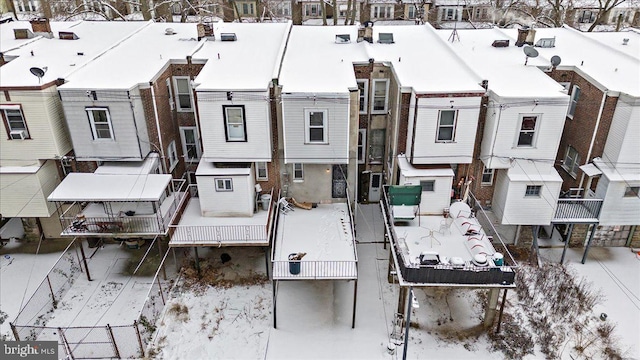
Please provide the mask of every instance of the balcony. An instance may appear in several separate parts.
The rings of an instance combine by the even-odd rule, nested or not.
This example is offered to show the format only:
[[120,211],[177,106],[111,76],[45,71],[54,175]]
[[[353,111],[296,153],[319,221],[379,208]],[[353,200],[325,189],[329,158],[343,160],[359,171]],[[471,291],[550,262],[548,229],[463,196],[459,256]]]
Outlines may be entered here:
[[593,199],[571,198],[564,199],[562,198],[557,200],[558,201],[554,217],[553,216],[552,223],[596,223],[599,221],[600,211],[603,203],[603,199]]
[[274,214],[276,209],[273,197],[273,189],[271,193],[271,200],[267,211],[259,209],[252,217],[205,217],[201,216],[200,202],[197,193],[197,186],[191,184],[189,193],[195,195],[190,198],[178,224],[170,225],[171,239],[169,245],[173,247],[200,246],[268,246]]

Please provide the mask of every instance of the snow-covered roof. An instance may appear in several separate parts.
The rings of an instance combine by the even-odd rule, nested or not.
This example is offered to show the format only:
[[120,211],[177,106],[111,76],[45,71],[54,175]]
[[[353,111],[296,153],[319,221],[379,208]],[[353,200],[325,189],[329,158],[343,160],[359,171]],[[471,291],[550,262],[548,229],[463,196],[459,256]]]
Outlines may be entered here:
[[32,174],[36,173],[40,170],[41,166],[37,165],[33,165],[35,166],[0,166],[0,174]]
[[[631,56],[625,51],[617,51],[623,46],[622,42],[610,44],[596,40],[574,29],[565,26],[561,28],[536,28],[536,41],[541,38],[555,38],[555,47],[547,48],[537,48],[541,59],[549,59],[555,55],[560,56],[562,63],[558,66],[558,70],[574,70],[601,87],[612,92],[621,92],[634,97],[640,97],[640,57]],[[517,38],[517,30],[505,29],[504,32],[510,34],[512,38]]]
[[401,154],[398,157],[398,165],[400,169],[403,176],[408,177],[453,177],[455,172],[450,168],[440,168],[422,169],[414,168],[408,161],[405,155]]
[[[197,86],[197,91],[252,90],[266,90],[271,80],[277,77],[280,63],[284,50],[291,23],[218,23],[214,24],[215,41],[207,40],[201,48],[192,55],[194,61],[199,60],[206,61],[205,65],[194,81]],[[221,41],[222,33],[235,33],[237,41]]]
[[[0,68],[0,86],[7,87],[38,86],[55,80],[59,78],[65,78],[71,73],[79,69],[114,44],[133,33],[148,23],[142,22],[120,22],[100,21],[96,22],[83,21],[66,23],[64,28],[53,22],[52,29],[57,29],[52,39],[42,39],[31,42],[9,52],[5,56],[18,57]],[[41,81],[28,70],[33,67],[48,68]],[[74,40],[61,40],[58,36],[59,31],[74,32],[78,38]],[[104,75],[118,78],[112,72]],[[4,33],[4,24],[0,27]]]
[[[280,80],[284,92],[331,93],[343,93],[357,88],[353,66],[354,62],[365,64],[371,59],[391,65],[403,88],[412,88],[417,93],[438,93],[481,92],[485,91],[479,84],[482,79],[470,70],[437,35],[435,31],[430,25],[384,26],[375,25],[373,29],[373,43],[357,42],[358,26],[322,27],[293,26],[284,59]],[[377,43],[380,33],[393,33],[393,43]],[[352,40],[348,43],[336,43],[335,37],[340,34],[348,34]]]
[[164,192],[171,180],[171,175],[166,174],[132,175],[96,174],[88,173],[69,173],[48,198],[48,201],[158,201],[163,196]]
[[[630,31],[610,32],[586,32],[581,34],[587,37],[595,40],[618,51],[623,52],[630,56],[640,59],[640,30],[628,30]],[[624,46],[624,39],[629,39]]]
[[216,167],[212,162],[201,160],[196,171],[196,176],[218,175],[221,176],[247,176],[251,174],[251,167],[241,168],[234,167],[232,168],[220,167]]
[[[523,48],[514,46],[516,39],[498,29],[494,29],[458,30],[459,41],[447,41],[451,34],[452,30],[437,30],[437,32],[462,59],[484,79],[488,80],[488,89],[501,97],[522,98],[569,98],[566,94],[562,92],[565,88],[541,71],[536,65],[550,65],[550,60],[542,57],[528,59],[528,65],[524,65],[526,57],[523,52]],[[496,40],[506,40],[510,40],[510,47],[493,47],[492,43]]]
[[[67,78],[67,83],[59,88],[64,89],[130,89],[139,84],[148,84],[172,60],[183,60],[186,64],[186,57],[199,45],[196,23],[148,23],[145,27],[129,38],[110,49],[107,53],[76,72]],[[173,29],[168,36],[167,29]]]

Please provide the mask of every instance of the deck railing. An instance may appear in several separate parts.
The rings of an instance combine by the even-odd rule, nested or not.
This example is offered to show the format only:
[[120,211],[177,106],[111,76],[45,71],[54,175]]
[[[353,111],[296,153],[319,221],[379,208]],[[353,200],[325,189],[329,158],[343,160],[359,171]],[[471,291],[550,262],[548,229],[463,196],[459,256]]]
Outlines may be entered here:
[[586,199],[566,198],[557,199],[558,201],[554,217],[552,222],[556,223],[561,222],[569,223],[567,222],[576,223],[584,222],[586,223],[597,222],[599,217],[603,201],[602,199]]
[[284,279],[292,280],[299,279],[301,280],[306,279],[320,280],[327,279],[357,279],[357,260],[339,261],[307,261],[303,260],[297,261],[279,260],[273,261],[273,279],[283,280]]

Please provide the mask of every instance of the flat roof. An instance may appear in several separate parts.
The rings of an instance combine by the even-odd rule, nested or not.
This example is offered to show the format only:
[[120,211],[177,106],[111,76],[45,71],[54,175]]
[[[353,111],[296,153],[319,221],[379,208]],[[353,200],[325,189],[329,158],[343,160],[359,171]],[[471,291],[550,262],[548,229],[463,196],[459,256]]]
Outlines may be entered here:
[[[119,43],[102,56],[76,72],[67,78],[67,82],[59,89],[111,89],[128,90],[139,84],[147,84],[172,60],[183,60],[186,65],[186,57],[191,54],[199,44],[196,23],[148,23],[145,27],[126,40]],[[166,34],[168,28],[173,29],[172,35]]]
[[454,175],[453,169],[450,168],[419,169],[412,166],[408,161],[405,156],[401,154],[402,155],[398,155],[398,165],[403,175],[409,177],[453,177]]
[[157,201],[163,196],[164,192],[171,180],[171,175],[165,174],[133,175],[120,175],[104,174],[82,173],[69,173],[47,199],[50,201]]
[[[581,33],[586,37],[597,41],[618,51],[625,53],[630,56],[640,59],[640,30],[628,29],[627,30],[616,32],[587,32]],[[629,39],[625,46],[624,39]]]
[[219,175],[223,175],[230,176],[235,175],[246,176],[250,175],[252,170],[250,166],[244,168],[234,167],[216,167],[214,163],[201,159],[196,171],[195,176]]
[[[288,34],[291,27],[291,22],[283,23],[226,23],[220,22],[212,24],[216,41],[208,40],[192,55],[194,60],[205,61],[207,62],[194,81],[197,91],[250,90],[259,90],[266,91],[271,80],[277,78],[281,59],[283,55]],[[235,33],[237,41],[221,41],[222,33]]]
[[[437,30],[438,35],[477,73],[484,79],[488,80],[488,89],[501,97],[522,98],[564,98],[568,101],[568,96],[563,92],[564,88],[557,82],[539,69],[536,65],[541,63],[550,64],[550,60],[546,59],[533,61],[529,58],[528,65],[524,65],[526,57],[522,47],[514,46],[516,39],[511,37],[498,28],[486,29],[458,30],[459,40],[453,42],[447,41],[452,30]],[[493,47],[492,43],[496,40],[507,40],[511,41],[508,47]]]
[[138,161],[106,162],[95,170],[93,174],[129,174],[133,175],[142,174],[150,174],[158,166],[159,156],[157,153],[151,153],[144,161]]
[[[5,56],[19,56],[0,68],[0,87],[6,87],[38,86],[55,80],[59,78],[66,78],[72,73],[80,69],[110,47],[132,34],[149,23],[144,22],[94,21],[67,22],[65,27],[55,25],[54,38],[35,41],[8,52]],[[62,40],[58,38],[58,31],[67,31],[75,33],[79,39],[73,40]],[[41,81],[28,70],[33,67],[47,68]],[[115,77],[113,72],[103,71],[97,71],[104,76],[109,76],[113,78],[121,78],[120,74]],[[119,66],[124,68],[129,63],[122,61],[118,61]]]

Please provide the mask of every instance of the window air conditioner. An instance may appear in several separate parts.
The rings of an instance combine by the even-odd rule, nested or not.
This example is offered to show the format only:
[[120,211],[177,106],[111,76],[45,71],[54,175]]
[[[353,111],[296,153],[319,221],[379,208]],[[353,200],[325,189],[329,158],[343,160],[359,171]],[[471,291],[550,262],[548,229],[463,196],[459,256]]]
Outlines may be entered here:
[[27,136],[26,137],[26,132],[23,130],[15,130],[10,132],[10,138],[14,140],[24,140]]

